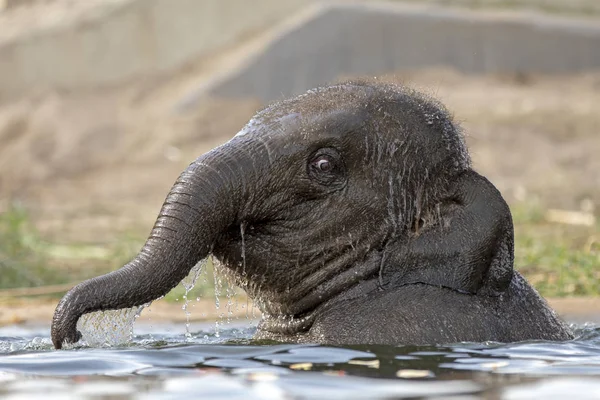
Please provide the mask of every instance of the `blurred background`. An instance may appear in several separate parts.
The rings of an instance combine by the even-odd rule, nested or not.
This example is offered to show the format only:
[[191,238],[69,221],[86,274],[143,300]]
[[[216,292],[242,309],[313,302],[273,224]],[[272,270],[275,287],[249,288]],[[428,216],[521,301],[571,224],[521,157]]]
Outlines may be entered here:
[[[258,109],[266,104],[320,85],[351,77],[367,77],[404,83],[442,100],[465,129],[475,168],[495,184],[512,206],[516,235],[516,266],[546,298],[597,296],[600,292],[600,7],[598,0],[430,0],[416,1],[202,0],[0,0],[0,323],[18,322],[32,318],[49,319],[58,298],[77,282],[124,265],[139,250],[151,228],[165,196],[180,172],[197,156],[230,139]],[[220,277],[203,277],[187,297],[213,299],[214,285],[221,287]],[[177,287],[165,301],[179,300],[185,289]]]

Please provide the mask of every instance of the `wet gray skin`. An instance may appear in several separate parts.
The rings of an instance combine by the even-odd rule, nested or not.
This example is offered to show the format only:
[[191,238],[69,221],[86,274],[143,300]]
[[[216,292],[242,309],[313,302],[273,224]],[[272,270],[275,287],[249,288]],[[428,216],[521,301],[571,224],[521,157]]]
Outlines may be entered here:
[[57,307],[52,324],[52,339],[56,349],[79,340],[76,323],[83,313],[142,305],[162,296],[179,283],[196,263],[212,253],[241,287],[258,303],[263,315],[256,337],[297,342],[399,344],[428,344],[467,341],[492,341],[509,342],[530,339],[561,340],[572,339],[572,333],[521,275],[513,270],[513,228],[510,210],[495,186],[473,170],[461,131],[441,104],[419,93],[391,84],[349,82],[313,90],[260,111],[232,140],[196,159],[180,176],[169,193],[148,239],[138,256],[117,271],[81,283],[68,292]]

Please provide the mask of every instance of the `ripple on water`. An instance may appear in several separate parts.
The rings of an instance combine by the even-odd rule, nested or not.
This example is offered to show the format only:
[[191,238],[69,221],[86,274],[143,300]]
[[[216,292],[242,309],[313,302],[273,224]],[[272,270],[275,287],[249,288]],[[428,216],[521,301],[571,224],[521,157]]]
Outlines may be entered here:
[[260,399],[317,398],[340,399],[370,398],[374,399],[461,395],[470,396],[488,395],[492,397],[512,399],[547,398],[594,398],[600,391],[600,329],[589,325],[580,329],[576,340],[562,343],[546,342],[526,342],[509,344],[489,343],[462,343],[445,346],[357,346],[343,347],[287,344],[261,345],[250,341],[254,329],[241,325],[221,330],[219,338],[208,328],[193,332],[141,334],[136,336],[126,345],[96,348],[81,346],[65,351],[53,351],[47,331],[0,329],[0,398],[26,398],[42,395],[47,399],[55,397],[90,398],[126,398],[134,396],[142,399],[191,397]]
[[297,346],[291,348],[284,352],[280,352],[256,356],[256,359],[279,364],[284,363],[292,364],[309,362],[315,364],[324,364],[345,363],[358,358],[376,358],[373,353],[342,348],[337,348],[322,346],[317,347],[311,346]]
[[116,375],[132,373],[138,369],[150,366],[152,364],[145,364],[138,361],[125,360],[116,354],[112,354],[108,352],[103,352],[99,354],[95,351],[80,351],[75,354],[72,352],[56,352],[38,353],[36,352],[2,357],[0,360],[0,370],[8,372],[15,372],[27,375],[70,376],[79,375]]

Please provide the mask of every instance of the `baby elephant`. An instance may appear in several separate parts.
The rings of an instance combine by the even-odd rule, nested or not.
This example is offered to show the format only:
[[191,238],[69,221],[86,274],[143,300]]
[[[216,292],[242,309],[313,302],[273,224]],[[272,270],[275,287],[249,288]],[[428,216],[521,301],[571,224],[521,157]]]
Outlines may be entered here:
[[188,274],[194,265],[212,253],[264,313],[256,337],[283,341],[337,344],[434,344],[467,341],[571,340],[573,334],[518,272],[513,271],[513,226],[510,211],[498,190],[485,178],[473,170],[462,133],[441,103],[399,85],[365,82],[347,82],[317,89],[271,106],[258,113],[233,139],[197,159],[182,173],[169,192],[148,240],[136,257],[121,269],[79,284],[66,294],[56,309],[50,333],[56,349],[81,339],[76,324],[81,315],[100,310],[119,309],[145,304],[166,294]]

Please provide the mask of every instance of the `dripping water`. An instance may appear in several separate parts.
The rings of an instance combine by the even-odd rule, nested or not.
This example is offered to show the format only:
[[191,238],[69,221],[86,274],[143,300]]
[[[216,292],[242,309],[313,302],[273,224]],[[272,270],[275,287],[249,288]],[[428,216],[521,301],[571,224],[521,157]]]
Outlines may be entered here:
[[[213,272],[214,282],[215,304],[218,313],[220,309],[220,299],[222,287],[222,280],[219,273],[218,274],[218,269],[216,265],[214,265]],[[220,337],[220,333],[219,328],[220,326],[219,321],[219,317],[215,322],[215,337]]]
[[[192,336],[189,330],[190,324],[190,319],[191,313],[189,310],[189,301],[188,296],[189,292],[193,289],[200,275],[205,269],[207,263],[208,257],[199,262],[194,266],[190,272],[187,277],[182,280],[181,283],[185,290],[183,297],[184,305],[183,303],[182,309],[184,312],[186,317],[185,330],[185,337],[189,340]],[[199,300],[199,297],[196,299]]]
[[228,278],[225,293],[227,299],[226,310],[226,314],[221,314],[220,318],[223,317],[227,320],[224,321],[228,324],[231,322],[235,307],[233,301],[235,298],[235,289]]
[[241,251],[243,267],[242,274],[244,277],[246,274],[246,263],[245,242],[245,236],[246,222],[242,222],[240,225],[241,243],[241,247],[242,247]]

